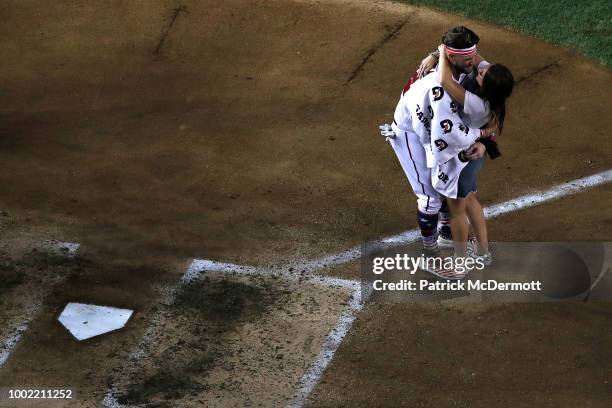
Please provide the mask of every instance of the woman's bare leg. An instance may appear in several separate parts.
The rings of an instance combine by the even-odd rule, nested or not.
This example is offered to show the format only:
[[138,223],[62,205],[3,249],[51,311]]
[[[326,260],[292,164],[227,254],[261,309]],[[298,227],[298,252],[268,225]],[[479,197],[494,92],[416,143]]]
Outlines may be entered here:
[[469,231],[469,225],[466,210],[467,199],[452,199],[448,198],[447,200],[451,215],[451,227],[455,252],[455,256],[462,257],[467,256],[467,243]]
[[466,197],[466,213],[477,240],[477,244],[476,255],[482,255],[488,253],[488,236],[486,222],[481,204],[473,192]]

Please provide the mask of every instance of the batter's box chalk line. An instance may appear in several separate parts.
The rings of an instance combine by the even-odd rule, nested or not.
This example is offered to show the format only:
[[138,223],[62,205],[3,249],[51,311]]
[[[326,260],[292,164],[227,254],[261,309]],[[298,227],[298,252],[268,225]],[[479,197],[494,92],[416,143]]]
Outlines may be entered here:
[[[331,360],[332,356],[351,326],[362,306],[360,286],[360,281],[325,276],[295,271],[293,267],[285,266],[275,270],[268,268],[234,264],[203,259],[195,259],[189,265],[177,286],[166,290],[164,297],[164,304],[170,305],[174,300],[176,294],[182,285],[198,281],[204,272],[212,272],[236,275],[253,275],[274,277],[297,283],[304,282],[329,287],[337,287],[351,290],[351,297],[347,306],[341,315],[339,321],[328,335],[322,349],[317,358],[303,377],[300,387],[300,395],[307,396],[316,384],[318,379]],[[158,335],[158,325],[164,320],[165,308],[159,308],[139,344],[130,354],[128,360],[136,365],[139,360],[147,356]],[[107,408],[121,408],[126,407],[117,400],[117,387],[113,384],[106,392],[102,405]]]
[[[19,320],[10,321],[4,326],[8,328],[6,336],[0,340],[0,368],[2,368],[13,351],[21,338],[28,328],[30,323],[39,313],[42,305],[47,294],[47,290],[42,290],[41,293],[37,294],[33,303],[25,306]],[[43,241],[44,245],[54,246],[60,249],[69,257],[75,257],[80,248],[80,244],[76,243],[63,242],[59,241]]]

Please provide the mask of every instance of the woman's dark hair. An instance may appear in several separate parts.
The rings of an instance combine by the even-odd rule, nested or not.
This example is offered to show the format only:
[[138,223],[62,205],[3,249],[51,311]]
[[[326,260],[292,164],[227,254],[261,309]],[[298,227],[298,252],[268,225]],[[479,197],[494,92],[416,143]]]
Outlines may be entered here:
[[510,70],[505,66],[501,64],[491,64],[488,68],[483,78],[482,85],[479,94],[481,97],[489,102],[491,110],[497,117],[499,124],[500,133],[501,133],[505,116],[505,101],[512,94],[514,83],[514,79]]
[[478,35],[471,30],[464,26],[458,26],[450,29],[443,35],[442,39],[442,43],[447,46],[454,48],[463,49],[471,47],[479,43],[479,39]]

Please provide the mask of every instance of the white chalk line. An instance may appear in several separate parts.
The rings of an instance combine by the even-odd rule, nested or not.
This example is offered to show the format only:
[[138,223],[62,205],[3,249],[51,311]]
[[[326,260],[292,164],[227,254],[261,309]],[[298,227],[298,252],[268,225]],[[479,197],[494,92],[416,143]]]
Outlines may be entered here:
[[361,299],[361,289],[354,291],[348,306],[344,311],[335,327],[328,334],[320,352],[315,360],[302,377],[296,395],[291,403],[285,406],[288,408],[301,408],[320,380],[338,348],[348,333],[359,312],[362,310],[365,299]]
[[10,332],[0,343],[0,368],[2,368],[14,349],[24,333],[25,333],[30,323],[40,310],[41,306],[41,301],[37,301],[24,307],[23,315],[26,315],[19,321],[12,321],[7,324],[9,328]]
[[612,169],[589,176],[578,179],[556,186],[544,191],[539,191],[532,194],[525,195],[505,202],[485,208],[485,217],[492,218],[515,211],[535,206],[550,201],[580,192],[586,189],[603,185],[612,181]]
[[[33,303],[25,306],[21,320],[17,321],[10,321],[7,325],[9,328],[9,334],[0,341],[0,368],[2,368],[8,359],[23,335],[27,330],[31,322],[39,313],[46,294],[44,290],[40,295],[41,299],[39,299]],[[45,242],[58,247],[65,252],[68,257],[75,257],[80,248],[80,244],[76,243],[49,241]]]
[[334,287],[341,287],[353,290],[359,289],[359,281],[355,280],[339,278],[321,275],[314,275],[312,270],[305,268],[295,268],[290,266],[280,267],[276,270],[272,267],[259,267],[233,264],[201,259],[195,259],[190,265],[183,277],[183,281],[190,281],[198,279],[203,271],[229,273],[251,275],[262,275],[282,278],[289,281],[296,282],[308,282],[320,285]]
[[[533,207],[557,199],[580,192],[583,190],[612,182],[612,169],[571,181],[551,188],[547,190],[539,191],[512,199],[501,203],[484,208],[485,218],[490,219],[516,211]],[[314,260],[294,261],[290,266],[311,272],[322,269],[337,266],[360,259],[362,246],[358,245],[336,254],[322,257]],[[417,241],[421,237],[419,229],[413,229],[370,242],[365,245],[383,248],[389,248]]]
[[[286,406],[290,408],[301,408],[319,381],[340,345],[349,331],[358,314],[362,310],[365,299],[361,299],[360,282],[356,280],[334,278],[315,274],[317,270],[337,266],[360,259],[362,246],[360,245],[348,249],[339,253],[312,260],[295,260],[274,270],[269,267],[260,267],[220,262],[196,258],[190,265],[181,280],[181,284],[198,279],[203,271],[210,271],[241,274],[258,274],[276,276],[298,282],[304,280],[319,284],[353,289],[351,300],[337,323],[327,336],[322,350],[303,376],[293,401]],[[528,208],[591,188],[608,183],[612,180],[612,169],[597,174],[568,182],[551,188],[551,189],[521,196],[517,198],[485,208],[485,217],[489,219],[520,210]],[[367,243],[383,247],[392,247],[416,241],[420,238],[420,232],[417,228]],[[112,387],[106,394],[103,405],[108,408],[118,408],[122,406],[116,401]]]

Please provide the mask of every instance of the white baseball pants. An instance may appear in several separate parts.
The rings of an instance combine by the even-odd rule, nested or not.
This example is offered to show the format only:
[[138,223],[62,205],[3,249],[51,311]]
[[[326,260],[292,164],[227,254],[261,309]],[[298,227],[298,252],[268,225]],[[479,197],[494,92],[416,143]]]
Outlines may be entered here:
[[434,189],[431,181],[432,169],[428,168],[426,162],[426,154],[417,134],[412,131],[404,131],[393,125],[396,136],[394,139],[388,139],[395,152],[417,198],[417,203],[419,211],[426,214],[437,214],[442,206],[443,196]]

